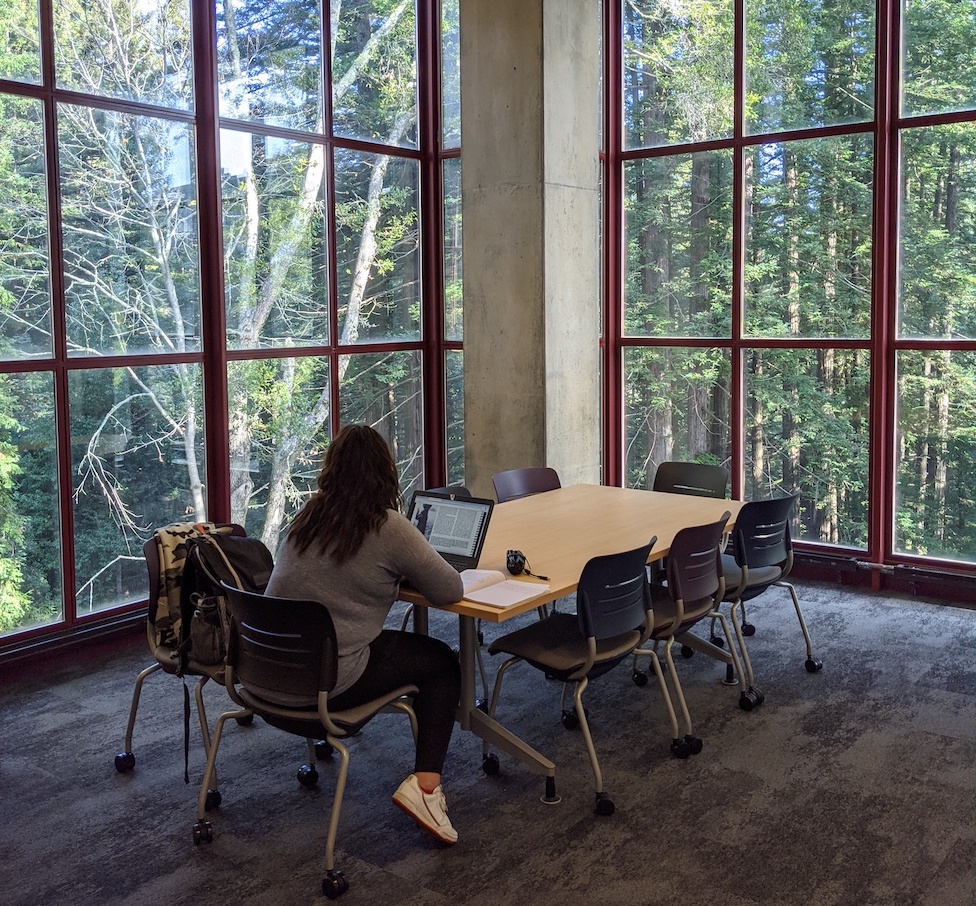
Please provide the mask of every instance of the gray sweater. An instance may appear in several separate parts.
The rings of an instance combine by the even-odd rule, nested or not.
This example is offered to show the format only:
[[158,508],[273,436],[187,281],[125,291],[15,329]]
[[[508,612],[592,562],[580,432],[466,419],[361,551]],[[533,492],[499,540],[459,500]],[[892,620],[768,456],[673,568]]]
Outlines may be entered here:
[[379,634],[398,594],[400,579],[404,578],[432,605],[441,606],[461,600],[464,588],[459,573],[434,550],[419,531],[400,513],[390,510],[386,521],[378,531],[367,535],[359,551],[340,566],[313,545],[300,555],[288,538],[279,549],[266,593],[271,596],[318,600],[328,608],[336,628],[339,656],[338,679],[333,695],[349,688],[363,673],[369,657],[369,645]]

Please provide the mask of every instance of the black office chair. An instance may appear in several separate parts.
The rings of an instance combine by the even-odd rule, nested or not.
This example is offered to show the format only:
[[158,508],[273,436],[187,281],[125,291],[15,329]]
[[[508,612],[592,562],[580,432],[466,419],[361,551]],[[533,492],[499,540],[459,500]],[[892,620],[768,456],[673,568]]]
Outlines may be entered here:
[[[723,499],[727,497],[729,478],[729,470],[722,466],[684,461],[666,461],[659,464],[656,471],[652,491],[682,494]],[[663,560],[652,563],[650,567],[650,576],[652,584],[663,582],[666,576],[666,565]],[[719,647],[723,644],[721,637],[716,636],[712,620],[711,643]],[[685,657],[692,657],[693,651],[689,646],[684,646],[682,652]]]
[[800,495],[796,494],[788,497],[748,502],[740,509],[732,535],[733,555],[723,554],[723,567],[726,585],[725,600],[731,602],[730,615],[745,667],[748,687],[740,698],[740,706],[747,711],[763,703],[764,695],[755,685],[754,673],[745,644],[745,636],[754,634],[754,630],[746,621],[743,612],[741,626],[736,614],[745,601],[755,598],[772,586],[785,587],[790,593],[806,644],[806,669],[810,674],[822,670],[822,661],[813,656],[812,642],[801,609],[794,586],[785,580],[791,571],[793,559],[789,520]]
[[[148,576],[148,607],[146,625],[147,643],[155,662],[141,671],[137,676],[131,702],[122,750],[115,755],[114,764],[118,773],[126,773],[134,768],[136,761],[132,748],[132,740],[143,683],[152,674],[162,670],[166,675],[177,676],[180,666],[177,632],[171,622],[171,613],[179,613],[180,574],[182,567],[180,556],[181,538],[196,531],[194,523],[173,523],[157,530],[143,546]],[[210,751],[210,733],[203,696],[204,686],[212,679],[223,683],[223,664],[202,664],[191,657],[183,671],[184,675],[198,677],[194,690],[194,698],[201,731],[205,756]],[[235,524],[218,524],[214,528],[228,530],[233,536],[246,537],[246,532],[242,526]],[[164,543],[168,545],[165,567],[162,562],[161,547]],[[219,800],[217,795],[211,797],[211,805],[217,804]]]
[[[498,503],[503,503],[560,488],[561,484],[558,474],[554,469],[547,467],[527,467],[498,472],[491,478]],[[551,606],[542,606],[536,609],[540,619],[544,619],[557,608],[554,602]]]
[[[691,717],[672,655],[672,646],[676,637],[685,633],[699,622],[707,618],[719,621],[723,629],[737,676],[741,674],[741,667],[733,645],[729,623],[719,609],[725,590],[721,559],[725,528],[731,512],[726,511],[716,523],[686,528],[678,532],[674,537],[667,560],[667,581],[665,585],[652,585],[653,627],[650,638],[654,643],[653,648],[640,648],[634,652],[634,682],[643,687],[648,681],[647,674],[637,668],[638,658],[649,656],[659,684],[672,729],[671,753],[682,759],[702,751],[702,740],[694,735]],[[663,642],[665,659],[685,727],[684,736],[680,735],[675,711],[656,649]]]
[[519,498],[560,488],[561,484],[557,473],[554,469],[546,467],[527,467],[499,472],[492,476],[492,481],[498,503],[502,503]]
[[241,710],[227,711],[217,719],[197,807],[197,820],[192,832],[195,844],[213,841],[212,825],[206,818],[206,802],[224,724],[229,719],[254,714],[280,730],[306,738],[310,761],[299,769],[299,780],[307,787],[316,781],[314,738],[323,737],[341,757],[326,842],[326,875],[322,883],[323,894],[334,900],[349,888],[343,873],[335,868],[334,849],[348,770],[349,754],[341,740],[355,735],[377,714],[390,708],[407,713],[415,739],[417,732],[416,719],[408,698],[419,690],[414,685],[403,686],[356,708],[338,712],[329,711],[328,699],[337,679],[338,650],[334,625],[327,609],[317,601],[275,598],[235,589],[226,589],[232,625],[224,681],[228,693]]
[[653,487],[654,491],[718,498],[726,498],[730,472],[725,467],[714,465],[691,462],[670,461],[661,463],[656,470]]
[[[603,675],[629,656],[647,640],[651,630],[653,617],[645,566],[656,539],[632,551],[593,558],[584,567],[577,588],[577,614],[555,613],[496,639],[489,646],[489,654],[505,653],[511,656],[498,669],[489,712],[494,717],[506,670],[522,660],[564,684],[562,695],[563,722],[568,728],[581,727],[595,780],[597,815],[611,815],[616,806],[603,789],[602,775],[581,698],[589,681]],[[569,711],[564,705],[569,683],[574,684],[574,709]],[[491,757],[486,746],[483,753],[487,762]]]

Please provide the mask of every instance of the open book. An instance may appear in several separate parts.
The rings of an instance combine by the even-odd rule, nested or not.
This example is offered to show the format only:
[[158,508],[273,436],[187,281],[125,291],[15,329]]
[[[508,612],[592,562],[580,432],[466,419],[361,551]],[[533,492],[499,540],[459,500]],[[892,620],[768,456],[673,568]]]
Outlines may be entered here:
[[508,578],[502,572],[495,570],[468,569],[460,573],[464,586],[464,599],[475,602],[503,608],[517,604],[548,591],[549,584],[529,582]]

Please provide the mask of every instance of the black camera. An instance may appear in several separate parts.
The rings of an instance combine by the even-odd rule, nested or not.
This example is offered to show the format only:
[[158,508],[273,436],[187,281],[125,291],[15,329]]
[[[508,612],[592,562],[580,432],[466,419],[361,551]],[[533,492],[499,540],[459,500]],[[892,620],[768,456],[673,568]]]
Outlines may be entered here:
[[518,550],[508,550],[506,556],[506,566],[508,571],[513,575],[519,575],[526,570],[526,559],[523,553]]

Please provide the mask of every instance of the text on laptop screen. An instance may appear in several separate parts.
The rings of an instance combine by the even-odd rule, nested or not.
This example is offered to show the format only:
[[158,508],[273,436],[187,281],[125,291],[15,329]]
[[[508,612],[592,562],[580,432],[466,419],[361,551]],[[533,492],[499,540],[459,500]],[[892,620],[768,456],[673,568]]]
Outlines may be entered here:
[[483,528],[490,514],[491,506],[485,502],[462,498],[452,499],[416,492],[410,519],[435,549],[443,555],[473,556],[477,551]]

